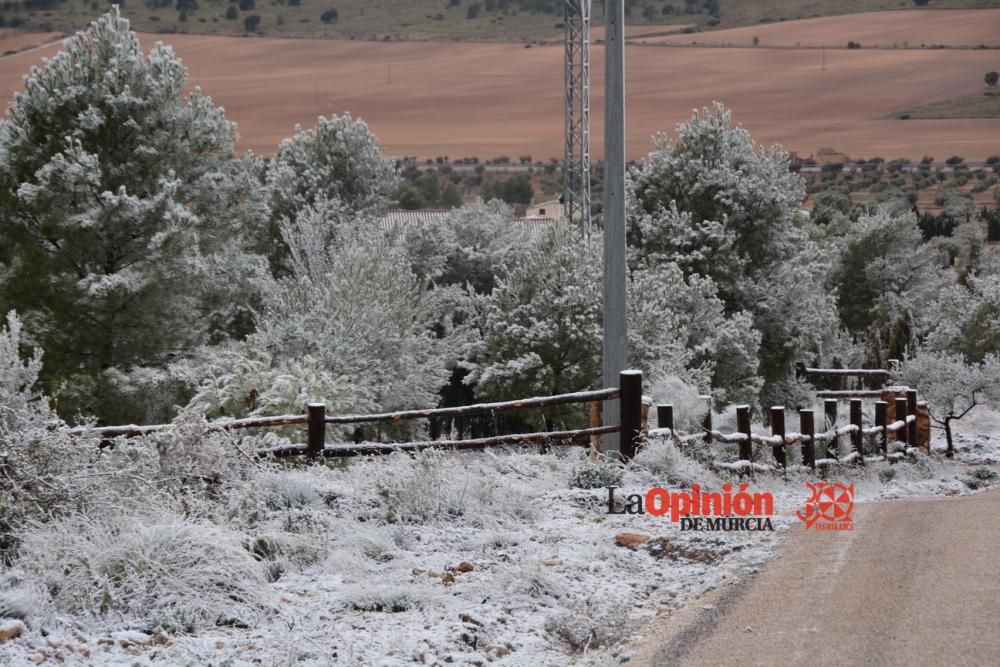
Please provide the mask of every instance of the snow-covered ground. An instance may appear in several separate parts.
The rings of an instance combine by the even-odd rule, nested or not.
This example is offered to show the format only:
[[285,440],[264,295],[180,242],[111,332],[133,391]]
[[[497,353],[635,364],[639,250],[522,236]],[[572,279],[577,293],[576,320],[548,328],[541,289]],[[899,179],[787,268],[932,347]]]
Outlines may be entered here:
[[[373,458],[337,467],[265,471],[227,502],[234,514],[249,506],[270,508],[260,526],[277,526],[271,569],[267,608],[259,616],[192,633],[163,631],[126,615],[79,618],[52,611],[25,612],[26,624],[0,619],[0,637],[15,635],[0,644],[2,664],[239,665],[247,664],[378,665],[413,664],[607,665],[627,662],[629,641],[656,617],[688,603],[725,580],[751,575],[776,552],[808,496],[806,472],[756,475],[750,491],[771,491],[775,498],[774,532],[683,532],[665,516],[607,514],[607,490],[571,488],[571,479],[590,465],[581,449],[544,454],[528,448],[520,450]],[[995,482],[975,479],[975,470],[1000,461],[1000,414],[983,409],[958,425],[958,459],[947,462],[939,453],[899,463],[838,468],[829,479],[854,481],[858,503],[915,496],[965,494]],[[617,498],[658,486],[675,489],[694,483],[717,490],[727,478],[677,451],[672,442],[657,439],[624,471]],[[615,537],[624,532],[640,534],[629,547]],[[262,530],[253,549],[266,551]]]

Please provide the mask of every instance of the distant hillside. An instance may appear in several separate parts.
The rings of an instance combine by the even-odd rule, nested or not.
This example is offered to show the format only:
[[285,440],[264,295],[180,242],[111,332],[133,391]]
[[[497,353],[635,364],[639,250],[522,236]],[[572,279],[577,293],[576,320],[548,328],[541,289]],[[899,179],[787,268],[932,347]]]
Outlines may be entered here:
[[[469,39],[532,40],[559,37],[562,29],[563,0],[120,0],[134,27],[142,31],[218,34],[263,34],[275,36],[344,37],[370,39]],[[626,0],[629,24],[640,26],[663,26],[664,31],[690,32],[803,18],[879,10],[909,9],[1000,8],[1000,0],[746,0]],[[0,5],[0,26],[38,31],[72,31],[80,28],[108,8],[107,0],[4,0]],[[594,0],[595,23],[603,22],[601,0]]]

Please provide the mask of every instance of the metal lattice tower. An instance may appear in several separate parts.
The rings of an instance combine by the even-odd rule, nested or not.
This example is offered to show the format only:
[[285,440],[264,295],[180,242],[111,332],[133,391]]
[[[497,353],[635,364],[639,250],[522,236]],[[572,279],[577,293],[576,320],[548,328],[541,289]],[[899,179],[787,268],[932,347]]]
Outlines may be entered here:
[[590,129],[590,36],[591,0],[564,0],[565,16],[565,106],[564,208],[566,219],[577,227],[584,236],[589,237],[591,228]]

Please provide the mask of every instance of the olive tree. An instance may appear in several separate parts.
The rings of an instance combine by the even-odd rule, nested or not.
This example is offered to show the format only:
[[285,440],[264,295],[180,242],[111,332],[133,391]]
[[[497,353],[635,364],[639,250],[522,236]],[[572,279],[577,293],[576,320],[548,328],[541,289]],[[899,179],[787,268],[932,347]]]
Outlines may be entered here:
[[969,362],[958,353],[924,351],[905,363],[897,374],[897,380],[910,386],[918,386],[929,403],[931,418],[945,433],[947,444],[947,457],[953,457],[955,448],[953,437],[952,424],[968,415],[975,408],[988,402],[1000,400],[1000,359],[995,352],[979,362]]

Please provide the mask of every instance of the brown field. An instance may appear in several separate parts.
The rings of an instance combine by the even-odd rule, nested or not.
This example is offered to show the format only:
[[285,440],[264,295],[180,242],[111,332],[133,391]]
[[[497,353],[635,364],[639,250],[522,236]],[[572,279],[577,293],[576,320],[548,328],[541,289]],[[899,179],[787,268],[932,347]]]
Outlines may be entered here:
[[909,46],[934,45],[957,46],[1000,45],[1000,9],[980,9],[980,10],[898,11],[875,12],[773,23],[694,34],[688,34],[636,39],[645,43],[677,44],[688,45],[695,41],[700,44],[752,46],[754,37],[758,37],[761,46],[775,46],[846,47],[848,41],[859,42],[862,46],[887,48]]
[[[389,154],[397,156],[493,157],[530,155],[539,160],[562,155],[562,49],[558,46],[525,48],[522,44],[418,43],[267,39],[182,35],[141,37],[145,46],[166,38],[189,67],[191,76],[240,125],[241,147],[269,155],[298,122],[309,127],[319,114],[350,112],[367,120]],[[649,151],[651,136],[689,117],[692,109],[718,100],[728,104],[756,139],[807,155],[826,145],[857,157],[909,157],[962,155],[973,161],[1000,152],[1000,119],[952,120],[892,120],[887,117],[898,110],[980,89],[983,73],[998,66],[997,51],[863,50],[827,52],[827,71],[820,71],[819,52],[775,49],[679,49],[636,46],[628,48],[629,155],[637,159]],[[0,95],[9,99],[29,66],[56,52],[54,47],[0,59]],[[594,48],[594,154],[600,156],[603,49]]]
[[7,28],[0,28],[0,56],[14,52],[18,52],[52,42],[62,36],[62,33],[49,32],[45,33],[37,32],[25,32],[20,30]]

